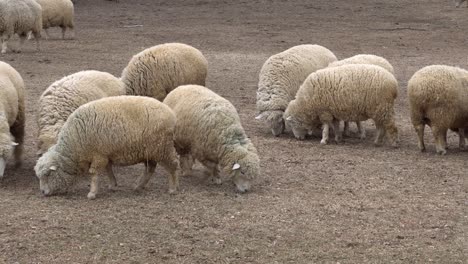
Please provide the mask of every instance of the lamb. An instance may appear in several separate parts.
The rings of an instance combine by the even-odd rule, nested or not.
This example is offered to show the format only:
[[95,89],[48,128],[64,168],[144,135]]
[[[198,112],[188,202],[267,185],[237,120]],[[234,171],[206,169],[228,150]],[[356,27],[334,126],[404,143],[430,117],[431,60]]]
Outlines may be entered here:
[[460,68],[443,65],[431,65],[423,68],[417,71],[411,78],[408,83],[408,94],[410,109],[412,123],[418,136],[418,146],[421,151],[425,151],[424,138],[424,131],[425,125],[430,126],[435,139],[436,152],[442,155],[446,154],[446,134],[448,129],[459,130],[460,140],[460,148],[464,148],[464,128],[468,126],[468,71]]
[[74,37],[74,31],[73,33],[74,25],[74,6],[71,0],[35,0],[40,4],[42,8],[42,26],[46,34],[46,38],[50,38],[47,29],[50,27],[60,27],[62,30],[62,39],[65,39],[65,34],[68,27],[71,31],[71,39],[75,38]]
[[205,87],[196,85],[184,85],[170,92],[164,101],[174,112],[177,118],[175,133],[175,143],[177,151],[180,155],[181,166],[184,175],[190,174],[193,158],[199,161],[210,170],[210,175],[220,183],[218,172],[218,166],[225,175],[229,175],[233,180],[239,192],[247,192],[250,188],[251,182],[259,173],[259,159],[256,149],[246,135],[235,107],[228,101]]
[[208,62],[200,51],[188,45],[179,43],[168,43],[166,44],[158,45],[147,49],[134,56],[130,61],[128,65],[123,71],[121,79],[126,84],[127,95],[139,95],[152,97],[162,101],[170,91],[181,85],[188,84],[192,84],[205,85],[207,73]]
[[80,106],[91,101],[110,96],[125,95],[125,88],[123,82],[109,73],[91,70],[78,72],[65,77],[55,82],[44,91],[39,100],[39,109],[37,117],[37,123],[39,128],[38,143],[38,150],[37,154],[40,156],[49,149],[52,145],[56,144],[59,132],[70,114]]
[[35,0],[0,0],[0,36],[2,44],[1,54],[7,53],[7,47],[8,41],[16,32],[20,38],[20,45],[13,51],[20,52],[29,32],[32,32],[36,40],[36,47],[39,52],[40,48],[40,43],[42,24],[42,8]]
[[115,178],[110,167],[114,165],[126,166],[144,162],[146,166],[145,172],[138,180],[135,190],[140,190],[147,184],[155,170],[158,161],[169,173],[169,192],[174,193],[178,187],[178,173],[179,161],[174,145],[174,130],[176,123],[175,115],[167,106],[152,98],[137,96],[115,96],[93,101],[81,106],[68,118],[59,135],[57,143],[39,158],[34,169],[40,181],[40,190],[46,196],[66,192],[79,177],[89,171],[91,178],[91,185],[88,199],[95,199],[98,192],[98,176],[100,172],[107,171],[112,187],[116,186]]
[[[394,75],[394,70],[392,65],[384,58],[379,56],[368,54],[361,54],[348,58],[339,61],[333,62],[328,67],[336,67],[344,65],[353,64],[369,64],[378,66],[382,67],[387,70]],[[366,138],[366,132],[362,125],[361,121],[356,123],[361,140]],[[349,122],[344,122],[344,134],[347,135],[349,134]]]
[[23,144],[25,125],[24,88],[24,83],[22,78],[16,70],[8,64],[0,61],[0,178],[3,178],[7,160],[13,155],[17,166],[21,166],[21,157],[23,149]]
[[284,132],[284,125],[283,114],[289,102],[294,99],[296,93],[300,86],[310,73],[326,67],[331,63],[337,60],[336,56],[328,49],[319,45],[308,45],[295,46],[287,50],[272,56],[263,64],[259,76],[256,107],[259,114],[256,118],[258,120],[266,120],[274,136],[278,136]]
[[376,145],[380,145],[386,134],[392,146],[397,146],[398,133],[394,119],[394,102],[397,96],[398,84],[394,76],[388,71],[379,66],[360,64],[355,64],[323,69],[311,74],[304,82],[297,93],[295,100],[291,101],[286,110],[284,116],[287,125],[291,127],[296,138],[303,139],[309,130],[322,122],[323,128],[321,144],[327,144],[331,125],[334,129],[336,142],[341,141],[341,134],[339,130],[339,120],[348,121],[364,121],[370,118],[374,120],[377,128]]

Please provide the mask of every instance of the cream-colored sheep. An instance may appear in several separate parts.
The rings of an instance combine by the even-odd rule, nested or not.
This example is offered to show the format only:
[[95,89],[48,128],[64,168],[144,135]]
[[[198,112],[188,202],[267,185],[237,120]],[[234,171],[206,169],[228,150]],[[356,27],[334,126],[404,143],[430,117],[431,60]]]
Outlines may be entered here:
[[449,128],[456,130],[460,129],[460,147],[464,148],[464,133],[463,129],[468,125],[468,71],[460,68],[443,65],[431,65],[423,68],[416,72],[411,78],[408,83],[408,95],[412,122],[418,137],[418,146],[421,151],[425,151],[424,138],[424,129],[426,124],[431,127],[435,140],[436,150],[438,154],[446,154],[446,133]]
[[259,175],[259,160],[256,149],[246,135],[235,107],[228,101],[205,87],[196,85],[184,85],[170,92],[164,101],[174,112],[177,118],[175,133],[175,140],[176,148],[181,157],[181,166],[185,175],[190,173],[192,163],[191,158],[198,160],[210,170],[210,175],[218,180],[218,165],[224,174],[231,177],[240,192],[249,190],[252,179]]
[[[394,75],[394,68],[385,58],[378,56],[370,54],[360,54],[342,60],[331,63],[328,67],[336,67],[344,65],[353,64],[369,64],[378,66],[382,67],[390,72]],[[361,122],[356,122],[359,134],[361,139],[365,139],[366,135],[366,131],[363,127]],[[349,122],[344,122],[344,134],[349,136]]]
[[47,29],[51,27],[60,27],[62,30],[62,39],[65,39],[65,34],[68,28],[71,32],[71,38],[74,39],[74,31],[73,33],[74,25],[74,8],[73,4],[71,0],[35,0],[40,4],[42,8],[42,23],[47,39],[49,36]]
[[179,162],[174,145],[174,130],[176,122],[175,116],[169,107],[152,98],[136,96],[118,96],[100,99],[81,106],[68,118],[59,135],[58,142],[39,158],[35,167],[36,174],[40,181],[40,189],[44,195],[50,195],[65,192],[79,176],[89,172],[91,176],[91,186],[88,198],[93,200],[98,192],[98,174],[107,170],[112,186],[116,186],[116,182],[110,166],[117,165],[125,166],[145,162],[146,168],[145,173],[139,178],[135,189],[139,190],[145,186],[154,172],[158,161],[169,173],[169,193],[175,192],[178,186],[178,172]]
[[192,84],[205,85],[205,81],[207,74],[207,61],[200,51],[188,45],[179,43],[168,43],[166,44],[158,45],[147,49],[134,56],[130,61],[128,65],[123,71],[121,79],[125,83],[128,95],[139,95],[152,97],[162,101],[170,91],[181,85]]
[[39,100],[39,109],[36,120],[39,128],[38,139],[38,150],[37,154],[41,155],[56,143],[60,130],[70,114],[80,106],[91,101],[106,97],[112,96],[125,95],[125,88],[123,82],[109,73],[91,70],[71,74],[55,82],[44,91]]
[[283,114],[289,102],[294,99],[296,93],[300,86],[310,73],[326,67],[332,62],[337,61],[336,57],[331,51],[324,47],[317,45],[298,45],[280,53],[271,56],[263,65],[259,75],[259,81],[257,95],[257,110],[260,114],[255,118],[266,120],[274,136],[279,136],[284,130],[284,125]]
[[32,32],[36,40],[36,46],[37,50],[40,50],[40,45],[39,41],[41,37],[42,21],[42,8],[35,0],[0,0],[0,38],[2,45],[1,53],[6,53],[8,41],[15,33],[19,35],[20,39],[20,45],[13,51],[20,52],[29,32]]
[[394,76],[388,71],[379,66],[360,64],[355,64],[323,69],[311,74],[304,82],[297,93],[296,99],[291,102],[285,112],[284,116],[287,125],[291,127],[296,138],[304,139],[307,132],[320,123],[324,124],[321,144],[328,144],[329,128],[333,126],[335,133],[335,139],[338,143],[342,138],[339,129],[339,120],[348,121],[364,121],[372,118],[377,128],[376,145],[380,145],[386,134],[392,146],[396,146],[398,133],[394,120],[394,102],[397,96],[398,84]]
[[0,178],[3,178],[6,165],[6,161],[10,158],[13,152],[17,167],[21,164],[21,156],[23,149],[23,144],[25,124],[24,91],[24,85],[23,80],[18,72],[8,64],[0,61]]

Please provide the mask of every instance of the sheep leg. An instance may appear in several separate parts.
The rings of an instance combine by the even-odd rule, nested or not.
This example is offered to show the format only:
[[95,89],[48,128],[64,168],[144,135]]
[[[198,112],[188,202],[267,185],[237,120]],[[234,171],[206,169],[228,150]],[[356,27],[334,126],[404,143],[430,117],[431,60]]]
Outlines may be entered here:
[[374,143],[377,147],[378,146],[382,145],[383,141],[383,140],[385,133],[383,125],[379,124],[376,124],[377,132],[376,137],[374,141]]
[[19,44],[17,48],[12,51],[16,53],[21,53],[22,48],[27,37],[27,35],[25,34],[20,34],[19,37]]
[[2,46],[1,53],[4,54],[7,52],[7,45],[9,37],[10,36],[7,36],[3,35],[1,39],[2,42]]
[[362,122],[358,121],[356,123],[358,131],[360,135],[360,139],[363,140],[366,138],[366,131],[364,127],[363,126]]
[[95,199],[97,194],[99,190],[99,172],[101,172],[103,168],[107,167],[109,163],[109,159],[102,157],[94,157],[90,165],[89,172],[91,176],[91,182],[90,191],[87,196],[89,200],[90,199]]
[[461,150],[465,149],[465,139],[464,128],[460,128],[458,129],[459,139],[459,147]]
[[140,177],[139,178],[137,184],[134,189],[135,191],[139,191],[143,189],[147,184],[151,178],[152,175],[154,174],[157,164],[155,161],[148,161],[145,165],[146,168],[144,174]]
[[445,138],[447,131],[447,129],[443,129],[436,126],[433,126],[432,128],[433,134],[435,141],[436,148],[436,152],[441,155],[445,155],[446,153],[446,146]]
[[44,28],[45,38],[46,40],[50,39],[50,35],[49,34],[48,29]]
[[[36,44],[36,50],[39,51],[40,51],[41,47],[40,49],[40,39],[41,37],[40,32],[37,32],[33,31],[32,33],[34,36]],[[48,36],[47,34],[47,30],[46,32],[46,36]]]
[[350,136],[349,127],[349,123],[348,121],[344,121],[344,123],[343,132],[344,136],[348,137]]
[[22,162],[21,157],[23,152],[24,144],[23,146],[25,131],[25,126],[24,122],[25,118],[25,114],[24,105],[23,107],[20,103],[18,111],[18,115],[16,119],[14,124],[11,126],[10,131],[13,136],[14,136],[16,144],[17,142],[18,144],[14,150],[15,166],[17,167],[21,166]]
[[171,146],[166,149],[170,149],[169,153],[167,153],[166,157],[167,158],[163,161],[159,163],[165,168],[165,170],[169,172],[168,183],[169,181],[169,193],[174,195],[179,187],[179,166],[180,166],[178,157],[176,151],[174,147]]
[[65,26],[61,26],[62,36],[63,41],[65,39],[65,35],[67,28]]
[[328,143],[329,137],[329,130],[330,126],[329,123],[324,123],[323,126],[322,135],[322,139],[320,143],[320,144],[324,145]]
[[419,148],[421,152],[425,152],[426,148],[425,147],[424,140],[424,136],[425,124],[419,124],[415,126],[414,127],[416,132],[418,136],[418,148]]
[[70,27],[69,29],[70,33],[70,39],[73,39],[71,40],[75,39],[75,33],[74,29]]
[[181,155],[180,156],[180,163],[182,170],[182,176],[187,176],[192,174],[192,169],[194,161],[192,156],[189,154],[183,154]]
[[87,196],[87,198],[91,200],[95,199],[99,189],[99,179],[97,171],[96,173],[91,174],[91,184],[90,191]]
[[333,128],[335,135],[335,139],[336,143],[340,143],[342,142],[343,136],[340,130],[340,121],[335,119],[332,123],[333,124]]
[[109,180],[109,184],[108,189],[112,191],[115,191],[117,188],[117,182],[115,176],[113,172],[112,165],[113,164],[109,163],[106,168],[106,170]]

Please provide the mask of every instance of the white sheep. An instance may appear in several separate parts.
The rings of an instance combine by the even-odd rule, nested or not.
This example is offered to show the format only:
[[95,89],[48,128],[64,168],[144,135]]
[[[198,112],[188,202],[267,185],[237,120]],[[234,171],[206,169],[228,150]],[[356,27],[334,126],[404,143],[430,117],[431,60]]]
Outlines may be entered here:
[[[328,67],[336,67],[344,65],[353,64],[369,64],[378,66],[382,67],[390,72],[394,75],[394,68],[385,58],[378,56],[370,54],[360,54],[342,60],[331,63]],[[361,139],[365,139],[366,135],[366,131],[363,127],[361,122],[356,122],[359,134]],[[349,134],[349,122],[344,122],[344,134],[347,135]]]
[[341,141],[341,134],[339,130],[339,120],[348,121],[364,121],[372,118],[377,128],[376,145],[380,145],[386,134],[392,146],[396,146],[398,133],[394,120],[394,104],[398,91],[398,83],[394,76],[388,71],[379,66],[360,64],[355,64],[323,69],[311,74],[304,82],[298,91],[295,100],[291,101],[286,110],[284,116],[287,125],[292,128],[294,135],[299,139],[304,139],[308,131],[319,124],[323,124],[323,131],[321,144],[327,144],[330,126],[334,127],[336,142]]
[[181,166],[184,174],[190,174],[192,163],[192,157],[200,162],[210,170],[210,176],[220,181],[218,173],[218,165],[224,174],[230,176],[241,193],[250,189],[251,180],[259,175],[259,160],[256,149],[246,135],[235,107],[228,101],[205,87],[196,85],[185,85],[177,88],[167,95],[164,101],[174,112],[177,118],[175,133],[175,145],[180,157]]
[[41,37],[42,21],[42,8],[35,0],[0,0],[0,38],[2,45],[1,53],[6,53],[8,41],[15,33],[19,35],[20,39],[20,45],[13,51],[17,52],[21,52],[21,49],[27,37],[29,32],[32,32],[36,40],[36,46],[37,50],[40,50],[40,45],[39,41]]
[[147,49],[132,57],[128,65],[123,71],[121,79],[125,83],[128,95],[139,95],[152,97],[162,101],[170,91],[181,85],[188,84],[194,84],[205,85],[207,73],[208,62],[200,51],[188,45],[179,43],[168,43],[155,46]]
[[74,31],[73,33],[74,25],[74,8],[73,4],[71,0],[35,0],[40,4],[42,8],[42,25],[44,30],[46,34],[46,38],[50,38],[47,29],[51,27],[60,27],[62,31],[62,39],[65,39],[65,35],[67,28],[71,30],[71,39],[75,38],[74,37]]
[[423,68],[417,71],[411,78],[408,83],[408,94],[410,109],[412,123],[418,136],[418,146],[421,151],[425,151],[424,138],[424,131],[425,125],[430,126],[435,139],[436,150],[438,154],[446,154],[447,143],[446,140],[446,134],[448,129],[459,130],[460,140],[460,148],[464,148],[465,143],[464,136],[464,128],[468,126],[468,71],[460,68],[443,65],[431,65]]
[[19,73],[7,63],[0,62],[0,178],[3,178],[6,165],[6,161],[11,157],[13,153],[17,166],[21,165],[21,156],[23,149],[23,143],[25,126],[24,83]]
[[39,110],[36,118],[39,129],[38,138],[38,150],[37,154],[41,155],[49,149],[52,145],[56,144],[57,138],[60,131],[68,116],[80,106],[91,101],[105,97],[123,95],[125,94],[125,88],[123,82],[109,73],[91,70],[71,74],[55,82],[47,88],[39,98]]
[[137,96],[117,96],[96,100],[81,106],[68,118],[59,135],[58,142],[39,158],[35,167],[36,174],[40,181],[41,192],[46,196],[65,192],[76,181],[79,176],[89,172],[91,176],[91,185],[88,199],[94,199],[99,190],[98,181],[99,173],[107,171],[112,187],[116,186],[115,178],[110,168],[114,165],[126,166],[145,162],[146,168],[145,173],[139,178],[135,189],[139,190],[147,184],[155,170],[158,162],[169,172],[169,192],[174,193],[178,186],[178,175],[179,161],[173,142],[176,119],[174,114],[169,107],[152,98]]
[[300,86],[310,73],[326,67],[332,62],[337,60],[336,56],[327,48],[317,45],[298,45],[270,57],[263,65],[259,75],[256,107],[259,114],[256,118],[258,120],[262,119],[267,121],[274,136],[279,136],[284,130],[284,125],[283,114],[289,102],[294,99],[296,93]]

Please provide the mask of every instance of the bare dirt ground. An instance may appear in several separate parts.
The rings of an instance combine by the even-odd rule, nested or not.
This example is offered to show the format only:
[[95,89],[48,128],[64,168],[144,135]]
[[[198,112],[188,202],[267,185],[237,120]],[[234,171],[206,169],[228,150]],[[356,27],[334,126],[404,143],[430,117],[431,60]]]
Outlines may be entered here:
[[[409,120],[406,91],[407,81],[416,70],[430,64],[446,64],[468,68],[468,8],[455,9],[452,0],[339,1],[335,0],[297,1],[251,0],[247,1],[197,0],[188,1],[122,0],[118,3],[99,0],[77,0],[75,7],[77,40],[59,40],[60,29],[51,30],[52,39],[43,42],[41,53],[35,51],[33,42],[27,43],[22,54],[5,54],[0,59],[9,63],[21,73],[27,86],[27,138],[24,166],[16,171],[9,163],[6,177],[0,184],[0,263],[431,263],[468,263],[468,197],[467,152],[458,150],[455,134],[449,134],[450,150],[446,156],[436,156],[430,129],[427,133],[428,153],[417,151],[416,138]],[[261,158],[262,175],[256,180],[250,193],[239,196],[228,179],[220,187],[202,182],[202,171],[190,178],[181,178],[181,192],[173,197],[167,193],[166,173],[161,169],[143,193],[132,192],[132,184],[143,169],[142,165],[116,169],[120,190],[113,193],[102,187],[98,200],[87,201],[88,181],[84,179],[69,195],[46,198],[41,197],[34,173],[37,99],[44,89],[57,79],[80,70],[91,69],[106,71],[119,76],[132,55],[148,47],[165,42],[183,42],[200,49],[209,61],[208,87],[230,100],[237,107],[247,132],[257,147]],[[328,47],[341,59],[363,52],[385,56],[394,65],[400,85],[400,92],[396,107],[401,144],[397,150],[387,146],[377,148],[372,145],[373,125],[367,124],[369,138],[363,141],[353,137],[341,145],[320,146],[317,137],[298,142],[290,134],[274,138],[264,124],[255,121],[255,96],[259,70],[266,59],[273,54],[302,43],[316,43]]]

